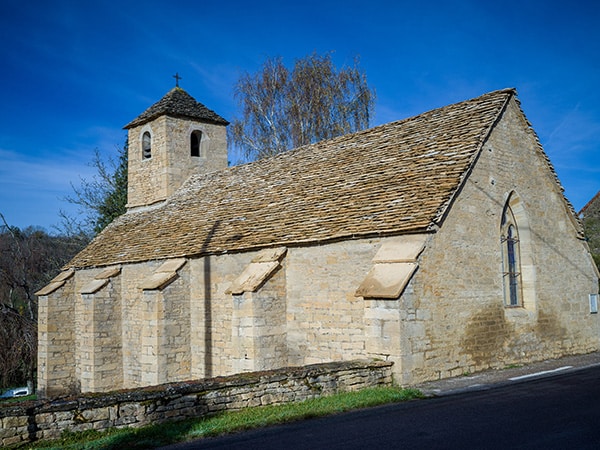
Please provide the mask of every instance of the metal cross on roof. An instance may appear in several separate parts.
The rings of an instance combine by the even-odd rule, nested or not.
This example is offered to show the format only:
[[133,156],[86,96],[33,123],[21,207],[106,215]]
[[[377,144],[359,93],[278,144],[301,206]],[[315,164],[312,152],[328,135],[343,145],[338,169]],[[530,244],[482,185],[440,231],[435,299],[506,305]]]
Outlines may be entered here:
[[177,74],[179,73],[177,73],[174,75],[173,76],[176,80],[176,87],[179,87],[179,80],[183,78]]

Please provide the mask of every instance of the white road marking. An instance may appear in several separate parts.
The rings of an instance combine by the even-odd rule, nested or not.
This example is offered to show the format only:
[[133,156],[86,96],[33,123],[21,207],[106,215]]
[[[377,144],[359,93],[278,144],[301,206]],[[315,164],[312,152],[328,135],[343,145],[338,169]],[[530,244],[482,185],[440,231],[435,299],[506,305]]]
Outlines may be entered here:
[[527,378],[534,377],[545,374],[552,373],[568,369],[574,367],[572,366],[566,366],[555,369],[544,371],[539,372],[520,376],[509,378],[510,381],[514,381]]

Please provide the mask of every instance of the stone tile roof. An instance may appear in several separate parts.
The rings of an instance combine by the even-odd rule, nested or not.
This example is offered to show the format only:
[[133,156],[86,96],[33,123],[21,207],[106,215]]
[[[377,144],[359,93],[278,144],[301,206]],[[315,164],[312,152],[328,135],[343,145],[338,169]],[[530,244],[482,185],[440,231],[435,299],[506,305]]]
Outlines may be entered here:
[[164,115],[198,120],[218,124],[227,125],[230,123],[202,104],[198,102],[190,95],[185,91],[179,87],[175,87],[170,91],[160,100],[150,107],[139,116],[124,127],[126,129],[132,128],[146,123],[153,120],[157,117]]
[[73,259],[67,267],[83,267],[248,250],[276,246],[289,246],[378,235],[412,233],[430,230],[438,224],[473,163],[484,141],[515,91],[508,89],[486,94],[480,97],[427,112],[417,116],[304,147],[267,159],[203,175],[192,176],[166,203],[155,209],[129,212],[116,220],[94,239],[91,244]]
[[581,217],[587,217],[596,215],[596,216],[600,215],[600,190],[591,200],[587,202],[585,206],[579,211],[578,216]]

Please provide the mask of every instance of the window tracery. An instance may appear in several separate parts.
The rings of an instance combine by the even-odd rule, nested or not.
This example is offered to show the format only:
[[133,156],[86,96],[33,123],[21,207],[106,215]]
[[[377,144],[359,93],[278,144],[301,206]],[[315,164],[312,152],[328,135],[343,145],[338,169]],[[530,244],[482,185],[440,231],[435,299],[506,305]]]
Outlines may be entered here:
[[520,251],[518,227],[512,210],[507,201],[503,214],[501,226],[501,239],[503,262],[503,273],[504,289],[505,305],[513,307],[522,306],[522,291],[521,270]]

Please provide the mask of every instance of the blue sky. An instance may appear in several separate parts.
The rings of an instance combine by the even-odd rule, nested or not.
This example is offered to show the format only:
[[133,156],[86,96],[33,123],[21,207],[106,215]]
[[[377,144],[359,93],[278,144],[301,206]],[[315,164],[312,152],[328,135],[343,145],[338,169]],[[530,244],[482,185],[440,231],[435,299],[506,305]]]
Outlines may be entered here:
[[389,122],[501,88],[516,87],[525,112],[556,169],[568,198],[578,211],[600,188],[600,3],[586,0],[557,1],[393,1],[235,1],[95,1],[81,0],[25,1],[1,0],[0,11],[0,211],[12,226],[42,226],[50,232],[59,221],[58,211],[76,212],[63,198],[72,193],[71,183],[78,184],[80,177],[89,178],[95,173],[89,166],[96,148],[104,155],[114,155],[126,138],[122,127],[174,87],[173,73],[179,72],[183,89],[228,120],[238,115],[232,89],[241,72],[256,72],[266,56],[282,56],[288,65],[307,54],[332,52],[335,65],[351,64],[357,54],[370,84],[378,93],[373,125]]

